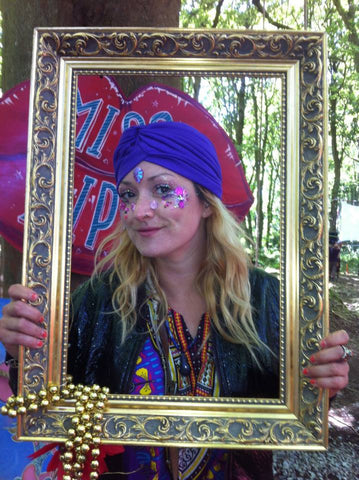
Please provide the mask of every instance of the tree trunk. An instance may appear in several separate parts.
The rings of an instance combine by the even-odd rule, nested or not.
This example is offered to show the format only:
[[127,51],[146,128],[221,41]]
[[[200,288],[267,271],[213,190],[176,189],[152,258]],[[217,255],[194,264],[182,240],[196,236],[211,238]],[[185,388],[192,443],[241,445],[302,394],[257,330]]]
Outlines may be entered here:
[[[180,0],[139,0],[135,2],[128,0],[107,0],[103,3],[96,0],[35,0],[31,1],[17,0],[0,0],[0,7],[3,19],[2,26],[3,59],[2,68],[2,88],[4,92],[19,83],[30,78],[33,30],[35,27],[88,26],[105,26],[122,27],[126,26],[149,27],[178,27],[179,23]],[[1,261],[0,281],[2,285],[0,289],[0,294],[6,295],[8,286],[21,280],[22,254],[9,245],[5,240],[1,239],[0,249]],[[133,82],[125,90],[135,90],[139,86]],[[175,83],[179,81],[178,77],[174,79]]]

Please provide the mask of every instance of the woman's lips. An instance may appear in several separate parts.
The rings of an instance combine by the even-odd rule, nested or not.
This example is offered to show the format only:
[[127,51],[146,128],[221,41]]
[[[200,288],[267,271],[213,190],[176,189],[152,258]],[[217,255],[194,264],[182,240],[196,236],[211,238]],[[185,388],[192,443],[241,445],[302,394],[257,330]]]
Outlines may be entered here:
[[159,227],[155,228],[150,228],[138,229],[137,231],[141,236],[148,237],[155,235],[161,228]]

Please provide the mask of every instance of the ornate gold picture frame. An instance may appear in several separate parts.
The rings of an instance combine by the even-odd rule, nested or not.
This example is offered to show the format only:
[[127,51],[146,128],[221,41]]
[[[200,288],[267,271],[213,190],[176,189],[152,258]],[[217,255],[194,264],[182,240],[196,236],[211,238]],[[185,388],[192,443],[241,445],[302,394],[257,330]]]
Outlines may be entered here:
[[[141,29],[58,29],[35,30],[30,118],[23,281],[40,294],[38,306],[44,316],[49,338],[41,350],[22,349],[19,393],[35,393],[50,385],[59,387],[65,382],[69,322],[75,125],[76,119],[76,80],[79,75],[172,76],[220,75],[234,77],[243,75],[278,76],[282,79],[281,211],[280,270],[280,398],[240,398],[144,397],[125,395],[111,395],[104,413],[100,436],[104,443],[276,449],[324,449],[327,444],[327,395],[313,386],[301,373],[328,327],[326,263],[326,85],[325,81],[326,47],[324,33],[295,32]],[[74,400],[65,400],[22,416],[18,423],[18,435],[21,440],[65,441],[75,408]]]

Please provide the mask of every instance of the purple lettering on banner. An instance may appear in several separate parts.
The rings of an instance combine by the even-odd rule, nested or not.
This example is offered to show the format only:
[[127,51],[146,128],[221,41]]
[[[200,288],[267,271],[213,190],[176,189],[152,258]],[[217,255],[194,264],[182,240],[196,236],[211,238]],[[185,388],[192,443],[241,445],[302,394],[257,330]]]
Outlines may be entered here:
[[[105,230],[111,227],[115,219],[118,207],[119,197],[117,193],[116,186],[112,183],[104,181],[101,186],[93,218],[91,223],[89,232],[85,243],[85,247],[93,251],[96,242],[96,238],[99,231]],[[110,205],[107,212],[107,215],[104,213],[107,195],[109,195],[109,199]]]
[[77,94],[77,115],[79,116],[88,113],[87,117],[82,126],[77,136],[75,145],[77,150],[82,151],[85,143],[97,117],[100,110],[100,108],[103,103],[103,99],[94,100],[83,104],[79,88]]
[[75,205],[74,207],[73,216],[73,230],[74,230],[77,224],[85,205],[85,202],[87,198],[91,188],[97,183],[97,179],[94,178],[87,175],[83,178],[83,188],[82,188]]
[[112,126],[116,118],[120,114],[120,110],[110,105],[107,106],[108,112],[104,122],[92,146],[87,149],[88,154],[97,158],[100,158],[102,149],[104,145],[109,133]]

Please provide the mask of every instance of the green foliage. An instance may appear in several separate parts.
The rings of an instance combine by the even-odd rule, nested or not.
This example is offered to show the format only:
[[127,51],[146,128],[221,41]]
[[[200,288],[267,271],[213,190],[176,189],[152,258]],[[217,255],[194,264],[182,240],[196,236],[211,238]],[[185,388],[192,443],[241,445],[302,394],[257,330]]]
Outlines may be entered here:
[[[214,26],[224,29],[273,29],[277,28],[317,30],[327,32],[328,54],[328,88],[330,125],[335,126],[330,132],[328,146],[329,168],[329,193],[336,201],[359,202],[359,13],[359,3],[348,0],[310,0],[299,2],[278,0],[254,1],[216,0],[183,0],[180,23],[184,27],[208,28]],[[213,114],[231,137],[245,166],[246,176],[257,202],[253,207],[245,223],[246,232],[253,242],[252,256],[265,265],[276,265],[279,237],[279,190],[274,175],[280,171],[276,153],[280,122],[278,115],[280,110],[277,99],[261,92],[261,85],[255,85],[255,78],[246,82],[245,96],[240,105],[240,85],[227,84],[220,79],[213,79],[210,97],[205,105]],[[188,92],[201,100],[198,91],[201,82],[188,80]],[[356,260],[352,252],[346,257],[350,268],[354,268]],[[256,7],[258,3],[265,6],[265,15]],[[245,123],[241,125],[240,111],[245,112]],[[262,249],[256,253],[258,240],[262,242]],[[259,218],[261,211],[266,216],[262,223]],[[263,121],[268,118],[268,129]],[[264,204],[258,209],[258,201]],[[334,188],[336,183],[340,185],[338,189]],[[267,84],[264,92],[269,92]],[[302,8],[306,3],[307,11]]]

